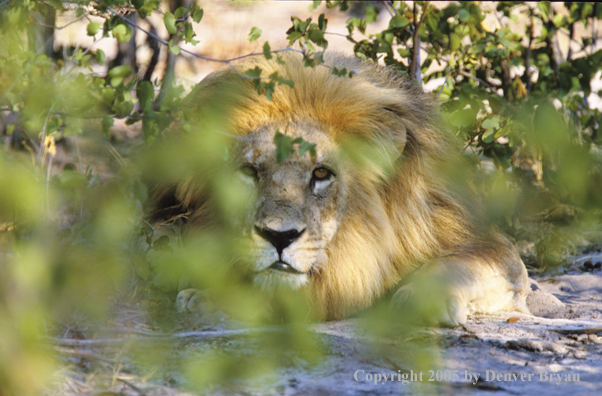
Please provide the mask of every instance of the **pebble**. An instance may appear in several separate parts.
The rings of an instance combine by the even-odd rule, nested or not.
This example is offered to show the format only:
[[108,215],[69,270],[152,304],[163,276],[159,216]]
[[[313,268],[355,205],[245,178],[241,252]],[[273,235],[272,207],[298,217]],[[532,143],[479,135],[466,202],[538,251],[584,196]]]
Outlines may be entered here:
[[582,351],[576,350],[574,352],[573,350],[573,355],[576,359],[580,359],[582,360],[586,359],[587,355],[587,353]]

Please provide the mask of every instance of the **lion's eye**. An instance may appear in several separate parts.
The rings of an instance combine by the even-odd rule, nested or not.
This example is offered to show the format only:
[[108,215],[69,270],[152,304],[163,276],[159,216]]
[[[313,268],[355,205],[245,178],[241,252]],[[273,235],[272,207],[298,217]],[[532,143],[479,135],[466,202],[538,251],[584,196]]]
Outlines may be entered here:
[[318,181],[324,180],[328,178],[332,175],[332,172],[328,169],[323,167],[319,167],[314,170],[312,174],[313,178]]
[[257,170],[251,166],[247,166],[240,167],[240,171],[245,175],[256,179],[258,176]]

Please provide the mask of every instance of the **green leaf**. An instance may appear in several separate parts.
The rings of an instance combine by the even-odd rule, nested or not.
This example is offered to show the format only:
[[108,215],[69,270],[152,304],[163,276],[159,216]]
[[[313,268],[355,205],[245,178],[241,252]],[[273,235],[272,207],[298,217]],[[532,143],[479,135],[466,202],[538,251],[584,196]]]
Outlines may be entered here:
[[409,23],[409,19],[402,15],[396,15],[390,20],[389,25],[390,28],[402,28],[406,27]]
[[553,22],[556,27],[564,27],[567,22],[567,20],[565,16],[560,14],[556,14],[553,19]]
[[183,7],[179,7],[179,8],[175,10],[174,15],[175,18],[178,19],[182,17],[187,11],[187,9]]
[[99,49],[96,52],[96,60],[99,65],[101,65],[104,63],[105,59],[105,54],[103,50]]
[[326,40],[324,40],[324,32],[323,32],[319,30],[315,29],[314,30],[310,30],[308,33],[308,38],[316,44],[322,47],[326,44]]
[[262,72],[262,69],[257,66],[253,69],[249,69],[245,71],[245,75],[255,78],[259,78]]
[[176,34],[177,32],[177,27],[175,26],[176,20],[175,16],[170,12],[166,12],[164,18],[164,23],[166,28],[170,34]]
[[148,81],[142,81],[138,84],[137,91],[137,95],[140,102],[140,106],[143,111],[146,112],[150,111],[152,108],[152,104],[155,95],[153,85]]
[[461,42],[459,35],[455,33],[451,33],[449,37],[450,39],[450,48],[453,52],[454,51],[460,48]]
[[118,38],[126,34],[127,32],[125,25],[121,24],[114,26],[112,30],[113,37]]
[[470,14],[468,10],[464,9],[460,9],[458,12],[459,21],[466,22],[469,20],[470,16]]
[[277,162],[280,163],[288,158],[293,151],[292,138],[288,136],[283,134],[278,130],[277,130],[274,137],[274,143],[276,146],[276,154]]
[[258,39],[262,34],[262,30],[256,27],[252,27],[249,34],[247,38],[248,41],[252,42]]
[[291,89],[294,88],[294,81],[290,80],[287,80],[282,78],[279,80],[279,84],[282,85],[286,85],[290,87]]
[[179,55],[180,51],[180,47],[178,45],[174,45],[173,43],[174,41],[173,39],[169,41],[169,48],[170,52],[171,52],[175,55]]
[[473,108],[464,109],[458,110],[454,112],[450,115],[450,119],[453,125],[459,128],[464,128],[470,126],[474,123],[477,112]]
[[109,131],[112,126],[113,126],[114,120],[112,116],[106,116],[102,118],[101,127],[102,133],[108,140],[109,136]]
[[339,70],[338,68],[334,67],[333,68],[332,74],[339,77],[343,77],[347,75],[347,69],[345,68]]
[[494,135],[493,130],[489,130],[489,129],[483,133],[482,138],[483,142],[487,143],[491,143],[493,140]]
[[484,129],[490,129],[499,128],[500,122],[500,121],[499,117],[494,116],[483,121],[481,125]]
[[101,24],[98,22],[90,22],[87,26],[87,35],[92,36],[94,36],[99,31]]
[[326,19],[325,18],[324,14],[320,14],[318,22],[318,26],[320,30],[325,31],[326,29],[328,20]]
[[301,32],[291,32],[287,37],[287,38],[289,41],[289,45],[291,45],[296,41],[303,36]]
[[547,21],[548,18],[546,18],[550,15],[551,11],[551,6],[549,1],[540,1],[536,3],[542,15],[542,16],[546,17],[544,19],[544,21]]
[[199,5],[194,4],[191,11],[192,20],[196,23],[200,23],[201,19],[202,20],[204,13],[203,9],[201,9],[197,6]]
[[372,23],[376,21],[378,16],[378,9],[374,6],[370,5],[366,7],[365,14],[365,19],[367,23]]
[[120,43],[129,41],[131,38],[131,29],[125,25],[124,24],[120,24],[115,26],[112,30],[113,37],[118,39]]
[[412,55],[411,54],[410,50],[406,49],[403,49],[399,48],[401,49],[397,49],[397,51],[402,58],[408,58]]
[[119,76],[117,77],[111,78],[110,82],[111,86],[116,87],[122,83],[124,79],[124,77]]
[[55,9],[60,10],[63,8],[63,4],[61,0],[47,0],[47,4],[48,3],[54,7]]
[[134,5],[135,9],[138,11],[144,6],[145,0],[131,0],[132,5]]
[[305,153],[309,151],[311,157],[315,157],[316,156],[315,152],[316,144],[311,143],[307,141],[303,140],[301,144],[299,146],[299,156],[303,157]]
[[126,77],[132,73],[133,71],[131,67],[127,65],[121,65],[119,66],[114,67],[108,72],[107,76],[111,78],[120,77]]
[[271,48],[268,42],[266,41],[263,46],[263,49],[264,57],[268,60],[272,59],[272,55],[270,54]]
[[365,31],[367,24],[365,20],[360,18],[354,17],[350,18],[346,21],[347,28],[350,34],[353,32],[353,28],[356,27],[362,34],[366,32]]

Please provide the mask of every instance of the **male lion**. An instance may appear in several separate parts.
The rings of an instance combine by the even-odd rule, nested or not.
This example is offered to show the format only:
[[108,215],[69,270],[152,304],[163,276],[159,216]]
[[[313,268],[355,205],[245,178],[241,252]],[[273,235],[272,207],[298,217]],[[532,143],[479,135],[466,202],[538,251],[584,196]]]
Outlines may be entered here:
[[[256,193],[240,232],[251,245],[253,281],[265,289],[280,285],[309,290],[322,317],[327,320],[340,319],[366,307],[411,274],[413,281],[401,286],[393,298],[397,305],[421,303],[420,299],[431,299],[441,306],[431,320],[443,325],[454,326],[465,323],[469,314],[511,310],[527,313],[526,299],[529,289],[526,269],[516,251],[503,235],[480,223],[474,213],[477,207],[456,180],[446,180],[441,170],[457,156],[458,150],[438,120],[436,102],[418,86],[401,78],[393,70],[364,61],[335,54],[327,54],[323,65],[307,68],[298,54],[283,55],[284,64],[275,60],[254,59],[214,73],[201,82],[187,100],[198,110],[212,103],[220,92],[237,87],[236,94],[220,96],[220,105],[230,108],[229,133],[239,136],[229,153],[240,170],[240,176]],[[170,206],[189,213],[189,222],[201,226],[207,210],[203,192],[193,188],[191,183],[181,183],[174,191]],[[241,79],[242,72],[257,66],[262,69],[264,78],[275,72],[294,83],[294,89],[279,85],[271,100],[257,93],[252,83]],[[316,144],[316,156],[293,154],[278,164],[274,142],[275,131]],[[195,290],[180,291],[177,304],[179,310],[194,310]],[[333,76],[333,67],[355,72],[353,78]]]

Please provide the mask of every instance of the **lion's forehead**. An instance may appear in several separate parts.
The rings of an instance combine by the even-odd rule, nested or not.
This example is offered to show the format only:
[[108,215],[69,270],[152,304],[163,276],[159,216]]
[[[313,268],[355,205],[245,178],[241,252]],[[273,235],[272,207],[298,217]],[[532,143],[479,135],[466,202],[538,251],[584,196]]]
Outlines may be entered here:
[[277,132],[284,134],[292,139],[301,138],[310,143],[315,145],[316,157],[312,159],[308,153],[299,159],[293,152],[288,161],[300,160],[300,163],[309,163],[313,164],[321,162],[331,156],[337,150],[337,144],[332,140],[328,134],[314,124],[307,122],[301,123],[289,123],[287,124],[277,123],[273,125],[268,125],[245,134],[244,138],[239,141],[238,148],[241,158],[248,163],[252,164],[269,163],[275,163],[277,147],[274,141],[274,137]]

